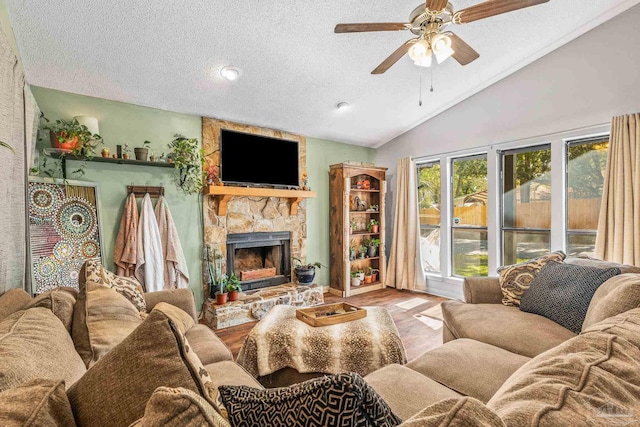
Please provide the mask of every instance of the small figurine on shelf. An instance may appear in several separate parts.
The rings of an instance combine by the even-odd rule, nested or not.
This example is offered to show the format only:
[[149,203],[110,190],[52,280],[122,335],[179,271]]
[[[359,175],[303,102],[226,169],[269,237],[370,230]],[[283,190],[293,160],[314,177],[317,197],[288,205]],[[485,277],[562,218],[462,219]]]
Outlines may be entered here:
[[364,189],[368,189],[366,190],[370,189],[370,181],[366,179],[362,181],[362,188]]
[[308,184],[308,176],[306,170],[302,175],[302,190],[306,191],[310,191],[311,190]]
[[216,164],[209,162],[207,162],[208,165],[206,171],[206,180],[208,185],[222,185],[221,181],[220,183],[218,168]]

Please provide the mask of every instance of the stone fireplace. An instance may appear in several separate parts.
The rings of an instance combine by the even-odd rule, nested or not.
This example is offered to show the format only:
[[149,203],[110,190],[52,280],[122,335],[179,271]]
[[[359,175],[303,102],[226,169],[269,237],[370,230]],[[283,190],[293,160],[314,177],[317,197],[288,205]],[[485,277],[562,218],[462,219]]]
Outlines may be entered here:
[[278,285],[291,282],[291,270],[290,231],[282,232],[259,232],[227,234],[227,261],[226,270],[234,272],[240,278],[243,290],[248,291],[266,287]]

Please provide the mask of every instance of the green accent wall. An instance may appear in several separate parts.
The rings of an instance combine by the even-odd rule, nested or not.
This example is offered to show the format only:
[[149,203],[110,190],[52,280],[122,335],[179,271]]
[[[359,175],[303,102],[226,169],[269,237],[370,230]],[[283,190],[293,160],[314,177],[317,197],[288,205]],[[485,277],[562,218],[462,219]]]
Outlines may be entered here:
[[[307,199],[307,258],[309,262],[320,262],[325,266],[329,266],[330,257],[329,232],[329,166],[346,161],[375,162],[376,150],[371,148],[307,137],[307,171],[309,179],[309,187],[318,194],[316,198]],[[316,271],[315,283],[325,286],[329,286],[329,269],[322,268]]]
[[[202,223],[202,201],[199,195],[185,196],[173,184],[173,170],[153,167],[95,163],[87,163],[86,174],[80,179],[98,183],[105,259],[109,268],[113,269],[113,249],[126,196],[126,186],[131,184],[155,186],[164,185],[166,199],[175,221],[188,265],[190,277],[190,287],[195,293],[198,311],[204,299],[202,281],[201,249],[203,240]],[[151,150],[157,153],[168,152],[166,145],[176,132],[201,140],[201,117],[188,115],[32,86],[32,90],[40,108],[51,121],[58,118],[70,119],[74,116],[83,115],[96,117],[106,146],[115,154],[117,144],[128,143],[131,148],[142,145],[143,140],[152,141]],[[329,266],[329,165],[349,160],[371,162],[375,160],[376,149],[307,137],[307,171],[311,188],[318,193],[316,198],[307,199],[307,260]],[[323,268],[317,271],[316,283],[325,286],[329,285],[329,270]],[[68,172],[74,171],[81,163],[76,161],[68,161]]]
[[[173,216],[187,262],[191,288],[196,296],[197,308],[201,309],[203,298],[201,250],[203,240],[200,195],[185,195],[173,184],[174,169],[154,167],[88,162],[85,175],[79,179],[99,183],[100,217],[102,224],[103,252],[107,268],[114,270],[113,251],[124,203],[127,196],[127,185],[165,186],[165,199]],[[48,89],[32,86],[32,91],[40,108],[50,120],[61,118],[68,119],[80,115],[95,117],[99,120],[100,133],[112,153],[116,153],[116,145],[128,143],[132,150],[147,140],[152,142],[150,150],[159,153],[168,152],[167,144],[172,140],[175,133],[201,140],[201,117],[187,115]],[[68,179],[75,179],[70,173],[82,163],[77,161],[67,161]],[[41,144],[50,147],[48,139]],[[143,197],[139,197],[139,207]]]

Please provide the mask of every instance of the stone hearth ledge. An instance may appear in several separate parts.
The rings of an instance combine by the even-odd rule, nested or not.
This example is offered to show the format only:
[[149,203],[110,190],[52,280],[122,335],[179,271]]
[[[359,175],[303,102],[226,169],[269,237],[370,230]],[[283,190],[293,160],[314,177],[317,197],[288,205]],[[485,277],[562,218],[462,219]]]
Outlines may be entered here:
[[239,294],[239,300],[222,305],[217,305],[215,300],[209,299],[205,302],[203,309],[203,322],[213,329],[220,329],[260,320],[265,316],[270,309],[276,305],[287,305],[299,307],[308,307],[324,303],[323,287],[316,284],[302,286],[292,283],[280,285]]

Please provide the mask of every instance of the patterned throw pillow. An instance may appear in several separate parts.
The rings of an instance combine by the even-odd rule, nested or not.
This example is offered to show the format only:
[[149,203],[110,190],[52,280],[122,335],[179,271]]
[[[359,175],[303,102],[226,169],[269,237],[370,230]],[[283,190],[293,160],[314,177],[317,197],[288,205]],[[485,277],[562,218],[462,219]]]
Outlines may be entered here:
[[246,426],[299,427],[346,426],[371,427],[390,427],[399,425],[402,421],[391,410],[387,404],[361,376],[355,373],[341,373],[313,379],[287,387],[263,390],[245,386],[220,386],[219,390],[228,413],[230,422],[232,427]]
[[537,275],[542,267],[551,261],[563,262],[566,256],[564,252],[557,251],[550,254],[535,258],[526,262],[500,267],[497,271],[499,275],[499,281],[503,296],[502,303],[507,306],[519,306],[522,295],[528,290],[532,281]]
[[575,333],[579,334],[592,298],[599,286],[612,277],[620,274],[620,268],[613,268],[603,269],[595,267],[588,267],[556,262],[552,261],[543,267],[532,282],[528,291],[523,295],[520,306],[520,310],[541,315],[554,321]]
[[98,284],[108,286],[127,298],[141,313],[146,313],[147,310],[144,295],[144,288],[135,278],[131,277],[118,276],[111,272],[105,269],[99,259],[90,259],[85,262],[85,275],[86,281],[91,281]]

